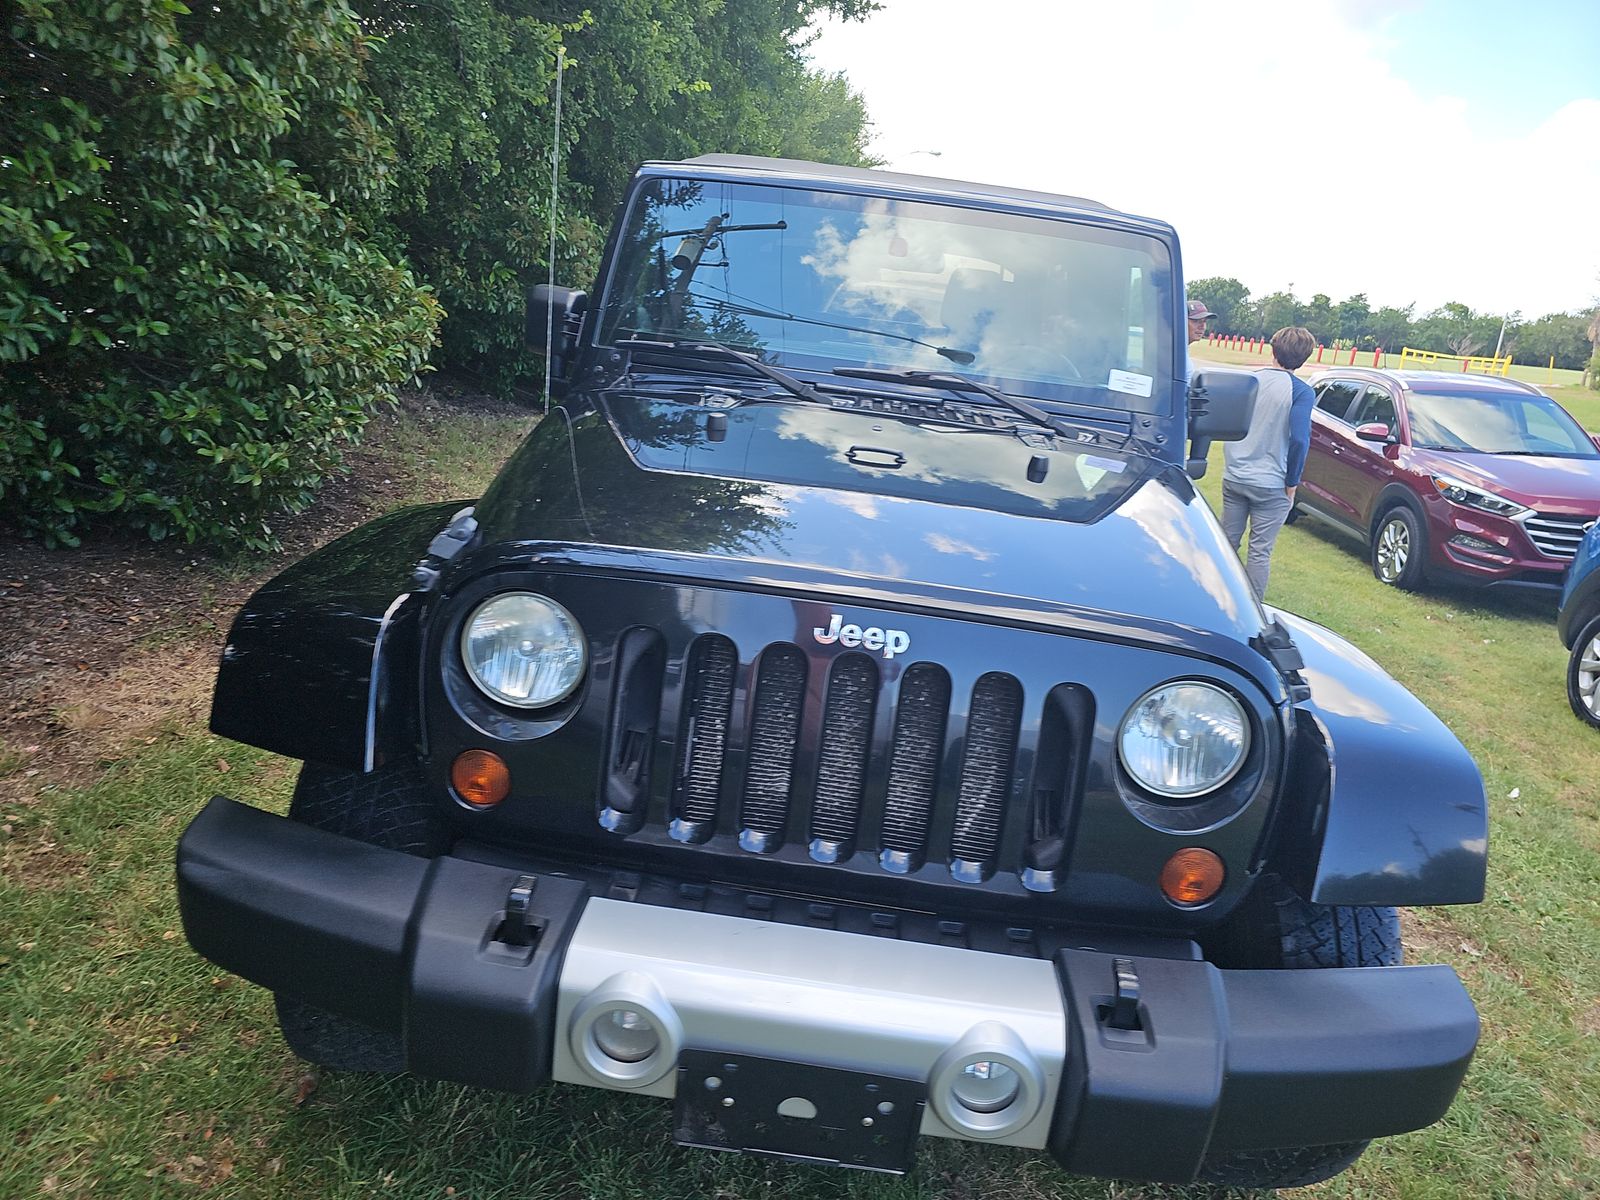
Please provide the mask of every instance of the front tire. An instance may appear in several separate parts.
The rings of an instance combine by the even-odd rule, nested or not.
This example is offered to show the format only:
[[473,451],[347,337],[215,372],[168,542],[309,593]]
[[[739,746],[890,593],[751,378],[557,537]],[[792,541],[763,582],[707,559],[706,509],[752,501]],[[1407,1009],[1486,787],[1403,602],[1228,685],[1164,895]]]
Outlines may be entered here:
[[1567,693],[1570,705],[1575,715],[1592,727],[1600,728],[1600,614],[1588,621],[1574,642],[1567,670]]
[[[1223,965],[1245,969],[1326,969],[1400,965],[1403,957],[1398,917],[1394,908],[1319,905],[1306,901],[1275,876],[1263,876],[1229,925],[1225,940],[1214,948]],[[1216,1186],[1238,1188],[1285,1188],[1305,1186],[1331,1178],[1351,1166],[1367,1148],[1367,1141],[1326,1145],[1210,1154],[1202,1163],[1199,1180]]]
[[[449,846],[449,827],[439,806],[428,793],[419,772],[410,766],[385,768],[367,775],[306,762],[302,768],[289,808],[289,818],[324,831],[427,859],[443,853]],[[278,992],[274,998],[280,1031],[292,1051],[305,1061],[333,1070],[398,1073],[405,1069],[404,1047],[399,1035],[376,1029]]]
[[1371,543],[1371,564],[1374,575],[1379,581],[1406,591],[1417,591],[1425,582],[1426,539],[1419,520],[1409,507],[1400,503],[1387,511],[1380,519],[1374,531]]

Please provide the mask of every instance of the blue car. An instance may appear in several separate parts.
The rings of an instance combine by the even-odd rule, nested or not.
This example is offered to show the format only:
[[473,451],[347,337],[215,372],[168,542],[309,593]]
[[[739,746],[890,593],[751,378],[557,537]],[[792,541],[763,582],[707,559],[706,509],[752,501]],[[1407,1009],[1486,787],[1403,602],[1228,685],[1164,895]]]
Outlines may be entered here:
[[1591,523],[1565,578],[1558,618],[1558,631],[1564,644],[1571,652],[1567,674],[1568,701],[1576,715],[1590,725],[1600,728],[1600,524]]

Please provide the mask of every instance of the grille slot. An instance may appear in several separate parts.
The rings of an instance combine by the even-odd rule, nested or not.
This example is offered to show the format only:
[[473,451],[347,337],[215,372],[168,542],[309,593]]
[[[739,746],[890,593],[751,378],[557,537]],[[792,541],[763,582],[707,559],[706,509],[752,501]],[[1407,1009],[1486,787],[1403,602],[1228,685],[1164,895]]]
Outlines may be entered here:
[[749,756],[741,812],[740,844],[749,850],[768,851],[781,844],[788,813],[806,684],[806,659],[797,647],[787,644],[770,647],[762,656],[756,681],[749,738]]
[[1023,694],[1016,678],[993,671],[979,678],[973,692],[951,842],[951,873],[965,882],[982,882],[993,871],[1007,797],[1010,791]]
[[1585,535],[1585,526],[1593,522],[1593,518],[1537,513],[1523,519],[1522,523],[1530,539],[1538,550],[1547,557],[1560,560],[1570,560],[1574,558],[1579,545]]
[[863,655],[847,655],[835,660],[830,676],[820,739],[816,792],[811,812],[811,855],[819,861],[833,862],[853,852],[865,786],[879,682],[877,667]]
[[1075,685],[1057,685],[1046,696],[1028,803],[1027,835],[1023,855],[1022,883],[1031,891],[1050,892],[1058,888],[1070,833],[1073,800],[1081,794],[1093,725],[1094,702],[1086,689]]
[[700,841],[710,836],[714,827],[732,717],[732,703],[737,656],[733,642],[719,635],[707,635],[697,640],[691,649],[686,677],[684,709],[672,805],[672,836],[682,841]]
[[937,787],[951,693],[950,676],[942,669],[928,662],[912,665],[902,678],[893,731],[881,836],[880,865],[901,874],[921,867],[925,855],[929,824]]
[[635,627],[620,637],[614,656],[615,684],[611,704],[600,799],[600,824],[619,833],[632,833],[643,825],[650,794],[655,745],[657,740],[666,652],[665,640],[657,630]]

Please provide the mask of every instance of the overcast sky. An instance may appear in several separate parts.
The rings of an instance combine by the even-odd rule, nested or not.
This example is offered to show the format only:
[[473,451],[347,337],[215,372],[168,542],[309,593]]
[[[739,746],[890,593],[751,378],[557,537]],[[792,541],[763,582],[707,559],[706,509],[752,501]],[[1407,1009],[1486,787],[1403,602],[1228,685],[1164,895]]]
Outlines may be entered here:
[[1600,296],[1600,0],[1220,0],[1207,4],[1160,0],[885,0],[884,9],[861,24],[826,23],[811,50],[815,66],[845,72],[867,101],[878,153],[889,168],[1077,194],[1175,224],[1183,241],[1186,276],[1234,275],[1258,295],[1291,286],[1297,295],[1367,293],[1373,305],[1416,303],[1418,315],[1450,299],[1490,312],[1520,310],[1525,317],[1590,307]]

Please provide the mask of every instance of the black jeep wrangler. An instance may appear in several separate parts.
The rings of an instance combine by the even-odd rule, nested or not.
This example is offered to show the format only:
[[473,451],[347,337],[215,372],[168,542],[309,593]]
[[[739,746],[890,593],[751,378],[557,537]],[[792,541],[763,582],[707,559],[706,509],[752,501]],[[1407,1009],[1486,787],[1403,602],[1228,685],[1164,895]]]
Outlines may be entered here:
[[1324,628],[1260,607],[1194,483],[1210,440],[1243,435],[1255,389],[1248,375],[1187,375],[1179,246],[1172,228],[1082,199],[817,164],[714,156],[641,167],[621,208],[592,303],[570,288],[534,289],[529,339],[551,351],[558,401],[480,500],[402,510],[346,536],[272,580],[239,613],[223,655],[211,721],[215,732],[304,761],[287,819],[215,797],[178,846],[178,884],[187,936],[201,955],[276,992],[280,1026],[296,1054],[335,1069],[397,1071],[521,1092],[555,1080],[671,1098],[680,1143],[890,1171],[908,1168],[920,1133],[1048,1150],[1070,1171],[1116,1177],[1285,1187],[1324,1178],[1350,1164],[1370,1138],[1424,1127],[1450,1106],[1478,1038],[1475,1008],[1448,967],[1401,967],[1396,905],[1475,903],[1484,890],[1487,806],[1480,774],[1455,737],[1369,659]]

